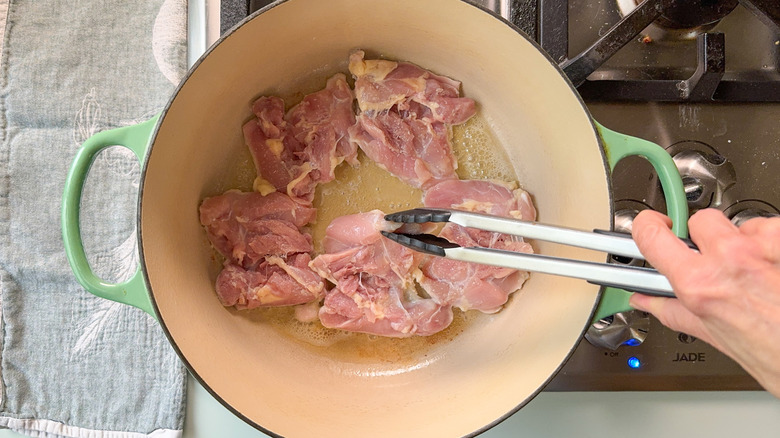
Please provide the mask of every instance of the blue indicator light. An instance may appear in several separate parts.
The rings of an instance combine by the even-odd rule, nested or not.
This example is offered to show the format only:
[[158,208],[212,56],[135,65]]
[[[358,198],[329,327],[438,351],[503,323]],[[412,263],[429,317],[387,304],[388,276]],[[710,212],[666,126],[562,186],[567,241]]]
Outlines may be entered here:
[[637,369],[641,367],[641,362],[639,358],[633,356],[629,358],[628,357],[627,363],[629,367],[633,369]]
[[638,340],[633,338],[624,342],[624,345],[631,346],[636,346],[641,344],[642,343]]

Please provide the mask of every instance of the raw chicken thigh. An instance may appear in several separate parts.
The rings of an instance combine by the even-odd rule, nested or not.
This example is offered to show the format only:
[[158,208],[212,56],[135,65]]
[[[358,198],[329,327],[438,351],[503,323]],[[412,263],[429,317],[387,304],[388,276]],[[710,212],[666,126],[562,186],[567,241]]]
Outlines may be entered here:
[[309,268],[310,256],[305,253],[297,253],[287,257],[269,256],[256,268],[247,270],[238,265],[230,263],[226,265],[217,278],[216,289],[218,297],[224,306],[234,306],[239,310],[260,307],[285,306],[308,303],[321,298],[324,292],[325,286],[321,277]]
[[280,255],[312,251],[311,235],[301,233],[299,228],[313,221],[316,216],[316,209],[300,205],[292,200],[289,196],[276,192],[264,196],[260,193],[231,190],[221,195],[205,199],[200,206],[200,220],[213,246],[230,261],[246,268],[256,267],[266,255]]
[[[436,302],[443,305],[451,305],[464,310],[478,310],[489,313],[498,311],[507,302],[509,295],[520,288],[528,276],[527,272],[436,257],[432,257],[422,264],[418,276],[419,283]],[[439,183],[426,192],[423,201],[426,207],[451,208],[527,220],[535,220],[535,210],[527,193],[513,185],[496,181],[468,180],[453,180]],[[534,252],[531,245],[516,237],[480,230],[467,228],[450,223],[443,228],[439,236],[464,247],[475,246],[530,253]]]
[[335,179],[334,170],[341,162],[346,161],[353,165],[357,164],[357,148],[349,139],[347,130],[356,122],[353,107],[354,96],[343,74],[336,74],[328,80],[325,89],[305,96],[300,103],[284,114],[284,101],[277,97],[261,97],[254,102],[252,109],[255,117],[244,125],[243,129],[245,141],[251,152],[258,175],[254,185],[254,190],[265,194],[274,191],[279,191],[304,204],[311,204],[317,184]]
[[463,123],[476,113],[476,106],[473,100],[459,96],[460,83],[448,78],[436,75],[413,64],[379,60],[364,60],[364,53],[359,51],[351,54],[349,68],[356,79],[355,91],[360,111],[356,124],[348,131],[351,137],[368,157],[397,177],[417,188],[426,188],[441,180],[456,179],[457,162],[451,148],[451,125]]
[[349,69],[355,78],[355,93],[361,113],[376,114],[396,108],[399,113],[414,114],[415,118],[441,122],[453,125],[464,123],[476,113],[476,104],[472,99],[460,97],[460,82],[446,77],[437,75],[411,63],[382,60],[366,60],[364,51],[357,51],[350,55]]
[[311,234],[301,231],[303,227],[314,220],[316,211],[311,204],[317,184],[335,179],[334,168],[344,161],[357,165],[357,146],[349,140],[347,129],[356,122],[353,107],[354,95],[343,74],[336,74],[328,80],[324,89],[306,96],[285,114],[283,100],[277,97],[261,97],[251,106],[255,117],[243,126],[245,141],[249,148],[258,174],[254,184],[255,194],[229,191],[222,195],[204,200],[200,209],[201,223],[214,247],[226,258],[225,267],[216,280],[216,291],[223,305],[244,309],[266,306],[294,305],[318,300],[324,291],[325,281],[308,267],[313,249]]
[[316,210],[293,201],[289,196],[278,192],[273,192],[265,196],[255,192],[248,193],[232,190],[221,195],[205,199],[200,206],[200,220],[212,245],[226,258],[225,265],[216,282],[216,292],[224,306],[234,305],[239,309],[269,306],[289,305],[309,302],[321,297],[324,287],[324,281],[309,268],[310,254],[313,250],[311,235],[301,232],[301,227],[313,221],[316,215]]
[[325,253],[316,257],[311,264],[314,270],[336,286],[326,293],[323,306],[319,313],[320,321],[327,327],[394,337],[405,337],[413,335],[429,335],[444,329],[452,322],[453,315],[450,306],[442,306],[430,299],[420,298],[416,292],[412,272],[417,266],[421,255],[381,236],[380,231],[392,231],[401,225],[384,222],[384,212],[376,210],[371,212],[339,217],[329,225],[324,242]]

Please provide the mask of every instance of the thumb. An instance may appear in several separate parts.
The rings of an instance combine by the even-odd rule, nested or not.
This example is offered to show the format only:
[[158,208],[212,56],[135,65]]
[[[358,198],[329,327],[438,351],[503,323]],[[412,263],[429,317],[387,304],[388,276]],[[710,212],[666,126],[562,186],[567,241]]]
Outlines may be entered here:
[[684,307],[678,299],[649,296],[635,293],[631,297],[629,303],[634,308],[651,313],[664,325],[676,331],[682,332],[696,337],[716,347],[713,343],[713,340],[700,318]]

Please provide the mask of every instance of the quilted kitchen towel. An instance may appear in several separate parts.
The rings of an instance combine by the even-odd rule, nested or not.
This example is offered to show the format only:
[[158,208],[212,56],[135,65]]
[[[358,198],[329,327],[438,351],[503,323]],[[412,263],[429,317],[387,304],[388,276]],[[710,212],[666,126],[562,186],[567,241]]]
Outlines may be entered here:
[[[75,152],[86,138],[97,132],[144,121],[161,110],[186,69],[187,0],[73,0],[67,1],[1,0],[0,12],[5,19],[0,74],[0,337],[0,426],[39,437],[180,437],[183,424],[186,372],[153,318],[138,309],[97,298],[84,291],[75,280],[64,254],[60,228],[60,205],[65,178]],[[82,232],[93,269],[106,280],[122,280],[137,268],[137,252],[134,225],[139,167],[131,152],[118,147],[102,152],[91,171],[82,203]]]

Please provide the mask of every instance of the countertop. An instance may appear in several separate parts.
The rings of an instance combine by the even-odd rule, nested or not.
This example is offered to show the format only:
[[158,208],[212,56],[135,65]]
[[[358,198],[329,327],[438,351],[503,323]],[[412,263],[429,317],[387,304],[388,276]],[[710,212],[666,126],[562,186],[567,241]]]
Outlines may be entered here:
[[[780,435],[780,402],[765,392],[653,392],[547,393],[543,392],[524,408],[502,423],[482,435],[486,438],[534,437],[542,438],[565,437],[599,438],[615,434],[635,438],[655,438],[660,436],[730,438],[748,433],[755,436],[771,437]],[[260,438],[266,436],[233,415],[206,392],[194,379],[190,378],[188,387],[187,412],[183,438]],[[18,438],[23,436],[9,431],[0,431],[0,438]]]
[[[655,438],[663,436],[687,437],[730,438],[747,433],[768,437],[780,435],[780,402],[765,392],[699,392],[543,393],[511,417],[482,435],[486,438],[533,437],[542,438],[565,437],[598,438],[615,434],[635,438]],[[235,417],[190,378],[187,417],[183,438],[211,438],[220,437],[243,438],[257,438],[266,436]]]

